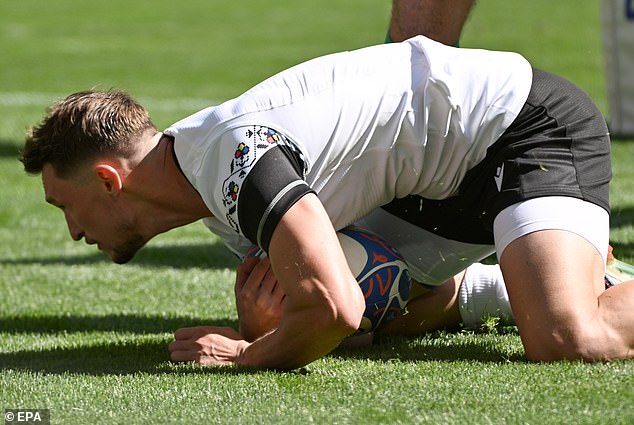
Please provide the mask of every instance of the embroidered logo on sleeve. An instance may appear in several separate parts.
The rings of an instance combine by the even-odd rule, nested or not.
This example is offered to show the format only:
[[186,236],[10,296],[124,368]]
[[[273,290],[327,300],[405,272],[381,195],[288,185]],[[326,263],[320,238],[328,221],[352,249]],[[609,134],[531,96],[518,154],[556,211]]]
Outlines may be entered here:
[[242,159],[246,157],[246,156],[249,152],[250,148],[243,143],[240,143],[237,148],[234,155],[235,159]]
[[226,219],[228,223],[235,232],[240,232],[240,228],[238,220],[237,202],[242,185],[248,174],[258,158],[276,144],[281,142],[285,142],[286,138],[281,134],[270,128],[261,126],[253,126],[245,129],[243,136],[236,139],[236,147],[229,161],[229,177],[223,182],[222,189],[222,203],[226,211]]

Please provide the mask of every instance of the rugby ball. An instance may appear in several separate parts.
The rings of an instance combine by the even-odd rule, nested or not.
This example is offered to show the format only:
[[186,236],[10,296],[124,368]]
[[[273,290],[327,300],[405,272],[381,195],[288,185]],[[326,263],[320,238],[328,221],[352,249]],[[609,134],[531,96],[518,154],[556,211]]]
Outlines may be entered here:
[[[395,318],[405,307],[409,297],[411,281],[406,263],[401,255],[383,239],[371,232],[355,226],[349,226],[337,232],[337,236],[348,264],[360,287],[365,299],[366,306],[357,335],[373,331],[379,326]],[[258,246],[252,246],[247,252],[246,257],[256,256],[263,259],[266,255]]]
[[358,282],[365,298],[366,306],[358,334],[365,333],[372,331],[382,324],[394,319],[405,307],[410,294],[411,281],[406,263],[401,255],[383,239],[368,231],[355,226],[351,226],[336,232],[350,269]]

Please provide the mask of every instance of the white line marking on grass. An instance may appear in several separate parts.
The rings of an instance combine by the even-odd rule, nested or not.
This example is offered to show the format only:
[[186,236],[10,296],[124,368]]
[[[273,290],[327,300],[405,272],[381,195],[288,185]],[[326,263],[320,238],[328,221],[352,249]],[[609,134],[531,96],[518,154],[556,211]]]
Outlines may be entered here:
[[47,105],[59,98],[62,96],[56,96],[52,94],[19,92],[0,92],[0,106],[36,106]]
[[[58,100],[65,98],[68,94],[61,94],[37,92],[0,92],[0,107],[37,106],[46,107]],[[197,110],[219,104],[217,100],[210,99],[194,98],[162,99],[139,97],[138,101],[150,110],[172,111],[189,110]]]

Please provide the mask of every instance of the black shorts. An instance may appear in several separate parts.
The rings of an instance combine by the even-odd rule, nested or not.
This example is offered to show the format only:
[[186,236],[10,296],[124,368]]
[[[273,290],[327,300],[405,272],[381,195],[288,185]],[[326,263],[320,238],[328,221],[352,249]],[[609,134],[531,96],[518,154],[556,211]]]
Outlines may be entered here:
[[512,204],[537,197],[552,196],[566,196],[583,199],[600,206],[609,212],[609,184],[611,177],[610,140],[604,118],[589,96],[569,81],[549,73],[534,69],[532,86],[527,101],[517,118],[499,139],[489,147],[484,160],[467,172],[455,196],[442,200],[433,200],[415,196],[396,199],[382,208],[413,224],[446,238],[468,243],[493,244],[493,221],[498,213]]

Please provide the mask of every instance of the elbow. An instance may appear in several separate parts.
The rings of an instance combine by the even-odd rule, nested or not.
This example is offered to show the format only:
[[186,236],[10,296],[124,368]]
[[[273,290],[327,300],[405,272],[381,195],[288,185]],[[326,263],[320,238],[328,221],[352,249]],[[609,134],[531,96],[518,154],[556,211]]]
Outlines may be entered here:
[[353,333],[359,330],[364,313],[366,308],[365,299],[361,290],[358,284],[355,279],[354,284],[354,290],[349,303],[350,309],[342,320],[351,332],[349,333]]
[[328,310],[322,317],[327,321],[324,325],[332,329],[337,329],[337,332],[341,338],[345,338],[358,330],[365,310],[365,300],[361,291],[355,280],[355,285],[351,286],[352,290],[339,295],[335,298],[330,299],[328,303],[326,303]]

